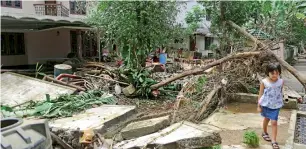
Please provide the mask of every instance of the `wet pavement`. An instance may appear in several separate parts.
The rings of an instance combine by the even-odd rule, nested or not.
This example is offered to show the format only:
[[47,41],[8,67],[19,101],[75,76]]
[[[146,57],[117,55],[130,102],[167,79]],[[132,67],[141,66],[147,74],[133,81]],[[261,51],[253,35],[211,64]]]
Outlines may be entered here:
[[[305,93],[305,90],[302,85],[293,75],[288,72],[284,72],[283,74],[284,82],[285,80],[285,85],[289,86],[292,89],[300,93]],[[298,59],[297,63],[296,63],[293,67],[298,70],[300,74],[305,76],[306,78],[306,59]]]

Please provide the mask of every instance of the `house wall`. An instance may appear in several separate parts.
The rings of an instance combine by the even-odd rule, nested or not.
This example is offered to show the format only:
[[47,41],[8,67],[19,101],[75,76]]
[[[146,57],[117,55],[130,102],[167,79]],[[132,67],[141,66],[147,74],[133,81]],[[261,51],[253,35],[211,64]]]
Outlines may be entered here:
[[276,45],[272,48],[280,48],[277,50],[273,50],[273,54],[274,53],[282,59],[285,60],[287,58],[287,54],[285,50],[284,43],[280,43]]
[[[44,61],[39,59],[50,58],[63,58],[67,57],[67,54],[71,51],[70,42],[70,30],[68,29],[61,29],[59,30],[54,30],[38,32],[30,32],[25,34],[25,38],[27,39],[26,47],[28,50],[28,64],[34,64],[40,61]],[[59,35],[57,35],[57,31],[59,31]]]
[[11,55],[7,56],[1,56],[1,65],[6,66],[10,66],[23,65],[27,64],[28,60],[28,56],[26,55]]
[[[213,51],[208,49],[205,49],[205,36],[201,35],[196,35],[196,46],[198,49],[198,51],[202,53],[202,56],[208,56],[209,53],[213,53]],[[217,39],[215,37],[212,44],[220,45],[219,44],[219,43]]]
[[[1,56],[1,64],[3,64],[3,66],[7,66],[26,65],[35,64],[38,62],[42,63],[46,61],[41,59],[52,58],[66,58],[67,54],[71,52],[70,37],[70,30],[68,29],[61,29],[59,30],[55,30],[36,32],[28,32],[24,33],[25,44],[25,48],[26,54],[24,55]],[[57,31],[59,31],[59,35],[57,35]]]

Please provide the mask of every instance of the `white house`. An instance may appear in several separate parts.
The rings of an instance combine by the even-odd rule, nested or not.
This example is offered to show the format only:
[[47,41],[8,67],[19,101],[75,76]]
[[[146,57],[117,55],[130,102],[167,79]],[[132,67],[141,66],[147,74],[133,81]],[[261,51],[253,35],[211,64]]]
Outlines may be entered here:
[[[207,15],[200,24],[199,23],[200,27],[194,34],[194,38],[191,38],[187,37],[183,40],[183,44],[177,44],[177,47],[174,48],[182,48],[190,50],[194,50],[194,48],[197,48],[198,52],[201,52],[203,56],[207,56],[209,57],[213,55],[213,51],[210,50],[210,47],[212,44],[219,45],[217,38],[212,35],[209,30],[211,24],[209,16]],[[200,7],[204,7],[202,5],[197,3],[197,1],[193,0],[189,0],[191,1],[184,1],[186,5],[182,5],[179,9],[180,9],[180,11],[177,17],[177,23],[181,24],[183,28],[187,28],[187,23],[186,25],[185,19],[187,12],[191,11],[194,6],[199,5]],[[179,47],[179,46],[183,46],[184,47]]]
[[[1,1],[1,65],[6,66],[31,65],[32,64],[49,59],[55,59],[66,58],[68,53],[74,52],[79,48],[83,49],[83,55],[89,55],[90,56],[95,55],[97,50],[92,40],[85,40],[82,36],[86,30],[90,29],[84,22],[86,11],[85,2],[84,5],[77,5],[76,0],[65,1],[51,0],[47,1],[39,0],[28,1],[16,0],[9,0],[7,1]],[[86,45],[85,42],[87,43],[88,47],[82,47],[82,45]]]

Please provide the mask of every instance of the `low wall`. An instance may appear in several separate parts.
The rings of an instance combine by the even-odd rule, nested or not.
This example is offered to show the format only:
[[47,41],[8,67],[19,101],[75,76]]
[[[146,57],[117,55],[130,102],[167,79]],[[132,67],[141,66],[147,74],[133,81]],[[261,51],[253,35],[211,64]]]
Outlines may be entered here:
[[[232,102],[248,103],[257,104],[258,100],[258,96],[257,94],[241,93],[234,93],[229,96],[229,101]],[[288,98],[284,98],[284,107],[282,108],[289,109],[297,109],[297,100],[295,99]]]

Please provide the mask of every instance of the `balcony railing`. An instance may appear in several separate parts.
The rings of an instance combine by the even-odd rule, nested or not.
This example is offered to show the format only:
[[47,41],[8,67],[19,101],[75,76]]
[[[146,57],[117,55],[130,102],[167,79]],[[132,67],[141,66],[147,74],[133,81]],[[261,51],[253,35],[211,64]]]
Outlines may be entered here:
[[58,16],[69,17],[69,9],[68,9],[64,6],[61,4],[34,4],[36,14],[39,15],[43,15]]

